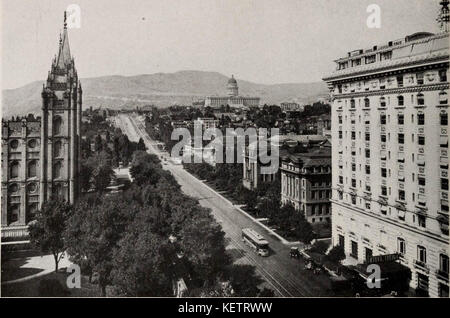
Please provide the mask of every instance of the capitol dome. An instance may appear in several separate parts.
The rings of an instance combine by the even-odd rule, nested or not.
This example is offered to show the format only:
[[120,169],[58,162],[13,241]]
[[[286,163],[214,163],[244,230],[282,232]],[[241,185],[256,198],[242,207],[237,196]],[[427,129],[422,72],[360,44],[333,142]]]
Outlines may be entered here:
[[234,77],[233,74],[232,76],[228,81],[227,87],[228,95],[229,96],[238,96],[238,87],[237,82]]

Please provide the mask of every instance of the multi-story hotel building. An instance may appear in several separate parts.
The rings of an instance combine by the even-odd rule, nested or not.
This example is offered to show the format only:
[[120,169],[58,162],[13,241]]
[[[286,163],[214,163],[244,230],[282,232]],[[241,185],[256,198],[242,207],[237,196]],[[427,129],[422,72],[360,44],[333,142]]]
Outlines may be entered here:
[[283,205],[289,203],[293,205],[295,209],[300,211],[310,223],[331,223],[331,210],[330,206],[331,188],[331,151],[330,147],[313,147],[309,151],[304,153],[286,154],[281,157],[281,201]]
[[337,69],[323,80],[328,83],[333,101],[332,106],[332,233],[333,245],[341,245],[350,259],[362,263],[368,256],[400,253],[400,262],[410,268],[412,273],[410,284],[416,290],[434,297],[448,297],[449,292],[448,179],[448,114],[449,32],[445,30],[440,34],[418,33],[365,50],[357,50],[336,61]]

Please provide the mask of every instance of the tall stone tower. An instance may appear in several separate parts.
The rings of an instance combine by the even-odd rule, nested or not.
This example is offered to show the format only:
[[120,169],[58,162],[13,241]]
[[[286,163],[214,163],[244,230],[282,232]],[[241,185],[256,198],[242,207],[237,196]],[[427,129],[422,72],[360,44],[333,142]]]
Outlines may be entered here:
[[66,12],[64,18],[64,27],[63,32],[60,36],[59,49],[57,56],[53,59],[46,83],[43,88],[42,95],[41,151],[40,182],[40,204],[54,196],[64,199],[72,204],[79,194],[79,171],[80,160],[82,93],[81,84],[78,78],[74,60],[71,56],[67,31]]

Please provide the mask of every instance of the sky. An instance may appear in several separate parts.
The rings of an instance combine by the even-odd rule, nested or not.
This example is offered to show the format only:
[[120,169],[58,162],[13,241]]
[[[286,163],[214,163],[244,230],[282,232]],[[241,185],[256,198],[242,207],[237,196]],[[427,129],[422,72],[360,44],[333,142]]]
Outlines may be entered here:
[[[439,0],[94,0],[1,0],[1,49],[1,85],[3,89],[19,87],[36,80],[45,80],[53,57],[57,53],[59,33],[63,27],[63,13],[69,4],[77,4],[81,10],[81,28],[68,29],[71,50],[80,78],[110,75],[128,75],[176,72],[180,70],[216,71],[229,76],[233,73],[236,78],[264,84],[319,81],[334,69],[334,60],[355,49],[366,48],[421,31],[439,32],[436,20],[439,9]],[[377,4],[381,10],[381,25],[380,29],[367,27],[366,20],[370,14],[366,11],[369,4]]]

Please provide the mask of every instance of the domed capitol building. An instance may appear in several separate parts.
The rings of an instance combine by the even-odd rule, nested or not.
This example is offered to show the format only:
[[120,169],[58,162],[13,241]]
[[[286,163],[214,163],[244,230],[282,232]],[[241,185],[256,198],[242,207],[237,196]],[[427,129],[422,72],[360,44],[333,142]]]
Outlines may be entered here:
[[228,105],[232,107],[240,108],[257,107],[260,105],[260,97],[255,97],[239,96],[238,87],[237,82],[233,75],[228,81],[227,86],[227,96],[210,96],[206,97],[205,102],[205,106],[215,107],[219,107]]

